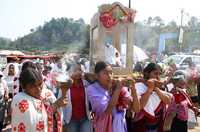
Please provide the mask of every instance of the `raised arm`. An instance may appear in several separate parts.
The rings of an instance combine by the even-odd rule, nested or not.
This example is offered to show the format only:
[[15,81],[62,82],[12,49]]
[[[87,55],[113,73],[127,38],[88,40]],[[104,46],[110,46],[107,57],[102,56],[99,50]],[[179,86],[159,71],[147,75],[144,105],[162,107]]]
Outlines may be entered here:
[[155,90],[155,91],[161,100],[166,104],[170,104],[171,103],[172,95],[171,94],[164,91],[156,87]]
[[107,107],[105,111],[106,114],[112,114],[112,111],[114,107],[115,107],[118,102],[119,96],[122,86],[122,82],[118,80],[117,80],[116,84],[117,82],[116,87],[113,93],[111,100],[109,102]]
[[135,87],[135,83],[133,80],[129,87],[131,90],[131,95],[133,99],[133,101],[131,103],[131,110],[135,112],[139,112],[140,110],[140,103]]
[[152,93],[155,87],[155,84],[153,80],[148,80],[147,82],[147,86],[148,88],[146,92],[142,95],[141,94],[140,103],[140,108],[143,109],[146,105],[150,96]]

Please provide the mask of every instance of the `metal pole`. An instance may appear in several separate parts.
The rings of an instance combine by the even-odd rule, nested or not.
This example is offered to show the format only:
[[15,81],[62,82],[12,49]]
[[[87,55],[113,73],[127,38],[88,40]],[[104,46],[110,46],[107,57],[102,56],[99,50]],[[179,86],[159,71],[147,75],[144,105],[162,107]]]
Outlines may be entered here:
[[182,8],[181,13],[181,25],[180,25],[182,28],[183,24],[183,18],[184,10]]
[[129,8],[131,8],[131,0],[129,0]]
[[[179,32],[181,36],[182,34],[182,36],[179,37],[182,37],[183,40],[183,34],[181,31],[182,29],[183,31],[183,21],[184,9],[181,9],[181,20],[180,31]],[[182,50],[183,45],[183,41],[181,41],[179,47],[179,52],[183,51]]]

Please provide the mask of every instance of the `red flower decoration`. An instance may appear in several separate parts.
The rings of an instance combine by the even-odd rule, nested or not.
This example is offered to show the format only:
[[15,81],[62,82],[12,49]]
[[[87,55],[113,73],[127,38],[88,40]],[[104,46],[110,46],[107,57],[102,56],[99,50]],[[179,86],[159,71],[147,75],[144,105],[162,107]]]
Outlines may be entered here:
[[104,12],[102,15],[101,13],[100,20],[102,22],[103,26],[107,28],[111,28],[113,26],[117,24],[117,20],[113,18],[111,14],[108,12]]
[[53,114],[51,117],[49,114],[48,119],[48,132],[53,132]]
[[37,102],[36,103],[36,108],[38,112],[42,112],[42,103],[43,102],[39,101]]
[[62,125],[61,121],[61,117],[60,113],[57,113],[57,127],[58,131],[61,131]]
[[36,130],[38,131],[42,131],[44,128],[44,121],[39,121],[36,125]]
[[48,132],[53,132],[53,128],[51,127],[49,127],[48,130]]
[[48,118],[48,126],[53,126],[53,119],[52,118]]
[[60,121],[61,121],[61,114],[59,113],[57,113],[57,120]]
[[45,105],[45,106],[47,113],[48,114],[54,113],[53,112],[53,107],[49,105]]
[[23,113],[28,109],[29,105],[27,100],[22,100],[19,104],[19,110]]
[[25,127],[24,123],[20,123],[18,126],[18,132],[25,132],[26,131],[26,127]]

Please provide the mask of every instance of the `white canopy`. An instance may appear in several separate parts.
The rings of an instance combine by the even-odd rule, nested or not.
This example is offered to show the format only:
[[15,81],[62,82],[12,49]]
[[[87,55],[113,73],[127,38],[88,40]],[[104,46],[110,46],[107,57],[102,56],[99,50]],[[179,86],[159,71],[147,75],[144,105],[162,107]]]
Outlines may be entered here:
[[134,45],[134,51],[133,49],[134,57],[134,62],[142,61],[148,59],[149,58],[145,52],[140,48]]
[[[133,59],[134,63],[143,61],[149,58],[145,52],[140,48],[139,47],[134,45],[133,48]],[[121,54],[122,58],[124,57],[125,59],[126,53],[126,44],[122,44],[121,48],[122,48]]]
[[19,51],[15,51],[5,50],[1,50],[0,53],[0,55],[23,55],[21,56],[25,55],[23,52]]

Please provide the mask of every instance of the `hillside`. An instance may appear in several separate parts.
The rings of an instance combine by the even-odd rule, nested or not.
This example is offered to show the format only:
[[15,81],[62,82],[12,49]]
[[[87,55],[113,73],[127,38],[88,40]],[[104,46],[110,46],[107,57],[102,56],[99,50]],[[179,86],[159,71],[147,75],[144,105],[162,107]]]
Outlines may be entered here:
[[[42,25],[30,30],[31,33],[20,38],[14,41],[12,41],[6,38],[0,38],[0,49],[9,49],[25,51],[33,51],[37,50],[50,51],[80,52],[84,53],[88,53],[89,49],[89,41],[90,37],[89,34],[89,30],[90,26],[86,24],[83,19],[76,20],[68,18],[62,18],[54,19],[53,19],[43,25]],[[134,43],[138,46],[149,52],[158,52],[158,47],[157,49],[159,43],[160,35],[167,33],[174,33],[179,34],[179,25],[174,21],[169,22],[167,23],[158,16],[156,17],[149,17],[148,19],[141,21],[137,21],[135,24]],[[178,44],[178,38],[168,39],[166,41],[166,46],[165,53],[175,52],[179,52],[180,50],[183,52],[190,52],[195,49],[199,49],[200,37],[200,20],[196,17],[191,17],[187,24],[183,26],[184,32],[184,39],[182,45]]]
[[40,26],[34,29],[30,29],[31,33],[16,40],[12,42],[9,40],[2,38],[0,38],[0,48],[9,49],[13,49],[29,51],[39,50],[58,51],[62,50],[63,51],[75,51],[79,50],[84,49],[89,46],[89,25],[86,25],[83,19],[75,20],[74,19],[62,18],[54,19],[54,17],[51,21],[47,22],[42,26]]

